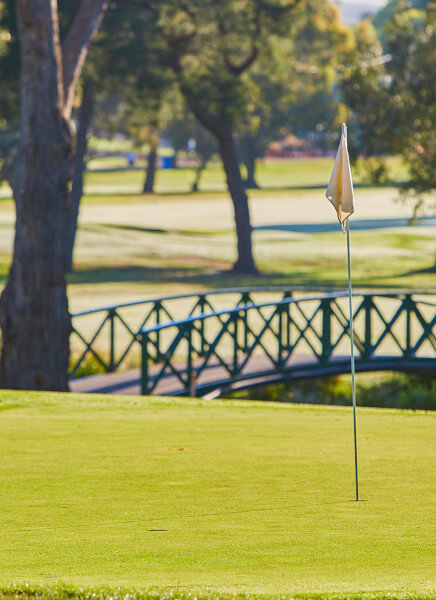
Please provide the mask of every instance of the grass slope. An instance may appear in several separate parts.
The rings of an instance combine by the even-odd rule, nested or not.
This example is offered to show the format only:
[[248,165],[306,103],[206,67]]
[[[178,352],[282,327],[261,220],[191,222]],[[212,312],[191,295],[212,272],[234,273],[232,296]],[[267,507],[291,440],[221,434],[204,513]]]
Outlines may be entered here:
[[240,592],[267,594],[294,593],[355,593],[374,590],[389,594],[394,590],[417,597],[430,597],[435,585],[431,492],[435,474],[435,414],[368,409],[359,409],[358,420],[362,503],[353,502],[352,423],[350,409],[219,401],[181,400],[0,392],[0,587],[33,585],[122,586],[139,589],[181,587],[200,594],[212,589],[227,593]]

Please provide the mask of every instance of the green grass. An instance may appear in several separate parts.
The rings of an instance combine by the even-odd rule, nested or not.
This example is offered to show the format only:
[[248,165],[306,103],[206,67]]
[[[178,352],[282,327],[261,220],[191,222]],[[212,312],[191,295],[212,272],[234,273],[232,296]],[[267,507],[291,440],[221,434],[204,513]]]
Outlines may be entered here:
[[[308,187],[324,189],[328,183],[334,159],[326,158],[314,158],[312,159],[275,160],[258,161],[256,176],[259,183],[263,189],[274,191],[299,189]],[[140,169],[127,169],[122,171],[100,172],[95,170],[127,167],[124,158],[109,158],[94,159],[89,162],[89,171],[86,176],[85,192],[89,195],[126,194],[137,194],[141,192],[145,173]],[[169,195],[178,194],[190,194],[195,175],[195,168],[181,168],[179,169],[159,170],[156,176],[155,191],[159,194]],[[226,192],[225,176],[220,162],[210,162],[204,172],[200,184],[200,192],[209,194]],[[387,161],[394,181],[404,179],[405,170],[398,158],[394,157]],[[354,179],[357,184],[368,184],[364,171],[360,167],[355,169]],[[5,184],[0,185],[0,197],[10,196],[10,191]],[[112,142],[105,140],[104,149],[109,149]],[[125,142],[125,151],[130,150],[130,142]],[[260,191],[252,190],[249,195],[256,196]],[[141,159],[136,165],[141,167],[145,164]],[[166,149],[162,149],[161,155],[167,154]]]
[[[339,230],[334,211],[323,195],[333,165],[330,159],[308,159],[259,163],[259,180],[263,189],[250,192],[250,205],[254,231],[254,252],[261,274],[258,278],[235,276],[230,270],[235,258],[235,239],[232,206],[225,189],[224,177],[220,165],[212,164],[207,168],[200,193],[188,194],[193,176],[192,168],[158,172],[157,195],[140,196],[143,172],[87,173],[75,254],[75,272],[70,278],[69,294],[71,311],[75,311],[117,302],[126,302],[151,296],[196,292],[210,288],[247,285],[284,285],[313,290],[343,289],[347,282],[345,241]],[[356,187],[356,213],[352,219],[352,228],[360,223],[364,228],[352,232],[353,283],[355,288],[423,289],[436,291],[436,278],[431,269],[435,261],[435,224],[426,221],[413,227],[398,224],[394,219],[410,217],[410,207],[398,202],[398,189],[386,187]],[[13,202],[4,198],[0,203],[0,286],[4,283],[10,263],[13,235],[14,213]],[[391,167],[400,171],[401,165],[393,158]],[[0,192],[5,198],[10,193],[3,185]],[[381,228],[370,229],[375,219]]]
[[48,587],[30,587],[22,588],[14,586],[8,589],[0,590],[0,600],[148,600],[202,600],[434,600],[434,594],[425,592],[388,592],[340,593],[310,594],[266,594],[226,593],[209,590],[195,594],[190,591],[176,588],[163,590],[156,589],[142,590],[116,587],[118,588],[81,588],[70,586],[59,585]]
[[[0,588],[66,585],[96,589],[105,586],[144,590],[157,587],[156,598],[216,597],[210,590],[222,593],[292,594],[361,597],[361,592],[374,592],[368,598],[399,597],[430,598],[436,586],[432,547],[434,516],[431,491],[435,475],[435,414],[375,409],[358,409],[361,503],[353,502],[352,416],[348,408],[213,401],[0,392]],[[69,595],[64,590],[59,597],[91,597],[77,590]],[[185,596],[170,590],[183,587]]]
[[266,594],[226,593],[209,590],[195,594],[187,590],[174,588],[163,590],[156,589],[142,590],[117,587],[113,588],[108,587],[100,588],[81,588],[70,586],[61,585],[48,587],[30,587],[22,588],[14,586],[8,589],[0,590],[0,600],[149,600],[203,600],[434,600],[434,594],[425,592],[387,592],[339,593],[311,594]]

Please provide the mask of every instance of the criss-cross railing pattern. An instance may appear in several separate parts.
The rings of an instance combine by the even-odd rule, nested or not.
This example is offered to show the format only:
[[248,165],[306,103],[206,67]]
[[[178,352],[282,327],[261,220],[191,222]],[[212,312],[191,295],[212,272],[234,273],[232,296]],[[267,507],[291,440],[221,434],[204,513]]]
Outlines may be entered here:
[[[143,394],[171,392],[186,395],[203,395],[218,389],[228,389],[238,383],[239,387],[297,376],[308,376],[348,372],[350,367],[349,358],[349,327],[347,295],[342,293],[296,298],[288,293],[277,302],[252,303],[240,302],[230,309],[196,314],[192,312],[186,318],[142,328],[141,334],[142,356],[142,373],[141,388]],[[436,304],[423,295],[401,294],[360,294],[353,297],[354,335],[357,368],[363,370],[393,369],[406,370],[424,369],[430,371],[436,369]],[[165,388],[165,382],[171,382],[170,388]]]
[[154,345],[156,353],[153,359],[156,363],[161,360],[160,343],[161,333],[158,325],[170,324],[179,319],[189,316],[216,312],[223,303],[227,306],[254,304],[259,303],[259,298],[266,295],[280,299],[293,296],[291,290],[274,287],[264,287],[248,289],[224,289],[193,295],[175,295],[78,312],[72,315],[73,329],[71,337],[72,355],[70,370],[70,378],[80,374],[83,367],[91,357],[102,372],[113,372],[126,365],[133,354],[140,351],[140,333],[142,329],[156,327]]

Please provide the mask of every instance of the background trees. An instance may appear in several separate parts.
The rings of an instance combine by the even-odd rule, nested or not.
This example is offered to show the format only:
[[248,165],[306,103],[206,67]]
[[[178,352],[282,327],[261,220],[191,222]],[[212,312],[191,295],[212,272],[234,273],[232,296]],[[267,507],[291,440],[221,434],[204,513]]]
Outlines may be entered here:
[[435,10],[430,6],[420,12],[412,10],[412,3],[399,0],[391,5],[392,17],[382,25],[385,62],[376,59],[380,52],[380,44],[368,24],[361,26],[357,33],[359,51],[354,58],[354,63],[348,65],[342,77],[341,88],[346,104],[351,108],[353,126],[356,131],[357,150],[366,155],[380,157],[373,174],[377,179],[386,175],[382,156],[400,154],[409,170],[409,177],[405,176],[403,194],[414,198],[414,218],[426,202],[425,193],[434,188],[436,183],[436,165],[434,159],[436,148],[436,82],[434,76],[434,66],[436,58]]
[[249,74],[252,66],[274,37],[281,34],[289,35],[292,16],[300,3],[296,0],[289,2],[277,1],[266,3],[261,0],[246,0],[236,3],[232,0],[218,3],[211,1],[186,3],[175,0],[171,2],[153,3],[152,7],[146,3],[156,19],[159,37],[166,45],[164,61],[172,70],[188,105],[199,122],[216,138],[233,204],[237,237],[237,259],[234,266],[234,271],[255,274],[257,271],[253,257],[249,205],[239,167],[239,156],[236,137],[238,126],[247,114],[252,86]]

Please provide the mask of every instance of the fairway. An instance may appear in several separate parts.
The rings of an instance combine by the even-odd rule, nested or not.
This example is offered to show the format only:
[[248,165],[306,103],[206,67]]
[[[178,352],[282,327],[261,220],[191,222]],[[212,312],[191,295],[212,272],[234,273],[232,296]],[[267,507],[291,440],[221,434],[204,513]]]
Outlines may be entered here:
[[431,493],[435,478],[435,414],[406,411],[358,409],[361,503],[353,502],[352,416],[349,408],[270,404],[247,402],[64,395],[44,393],[0,392],[0,588],[14,584],[53,585],[59,582],[80,586],[120,585],[138,589],[180,587],[198,592],[209,590],[278,594],[295,593],[382,591],[428,592],[436,587],[434,563],[434,506]]
[[[190,183],[194,175],[192,168],[159,171],[155,195],[139,194],[144,175],[141,171],[87,172],[81,209],[75,254],[75,270],[69,277],[69,304],[71,312],[151,297],[196,292],[217,288],[268,285],[288,286],[309,291],[343,289],[347,283],[345,244],[334,211],[324,196],[333,163],[332,159],[297,159],[280,161],[258,161],[259,179],[262,189],[249,191],[253,231],[254,254],[261,273],[255,278],[232,273],[231,268],[237,254],[232,205],[225,187],[225,179],[220,165],[213,163],[207,169],[199,193],[190,194]],[[398,201],[400,191],[395,187],[356,187],[356,213],[353,217],[352,250],[353,284],[355,290],[380,288],[435,291],[434,265],[436,218],[431,210],[414,226],[407,225],[412,206]],[[0,187],[0,238],[0,288],[4,285],[11,259],[15,213],[8,188]],[[404,170],[399,169],[397,180],[404,176]]]

